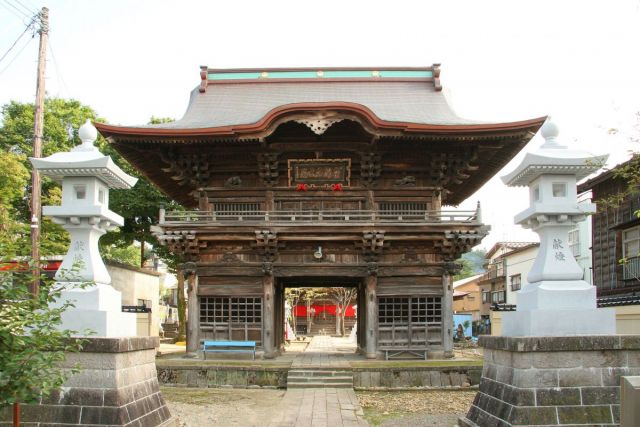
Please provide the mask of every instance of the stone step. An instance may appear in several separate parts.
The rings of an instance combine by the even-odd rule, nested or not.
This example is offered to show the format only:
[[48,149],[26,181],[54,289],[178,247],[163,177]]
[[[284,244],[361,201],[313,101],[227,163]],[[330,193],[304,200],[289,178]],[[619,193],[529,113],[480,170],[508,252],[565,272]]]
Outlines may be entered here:
[[287,382],[300,383],[312,383],[316,382],[321,383],[345,383],[349,382],[349,383],[353,384],[353,376],[319,377],[297,376],[288,376]]
[[353,377],[352,371],[348,370],[321,370],[299,369],[294,370],[289,370],[288,376],[293,376],[316,377],[325,377],[346,376]]
[[287,387],[292,389],[297,388],[353,388],[353,382],[335,383],[311,382],[297,383],[291,383],[287,382]]

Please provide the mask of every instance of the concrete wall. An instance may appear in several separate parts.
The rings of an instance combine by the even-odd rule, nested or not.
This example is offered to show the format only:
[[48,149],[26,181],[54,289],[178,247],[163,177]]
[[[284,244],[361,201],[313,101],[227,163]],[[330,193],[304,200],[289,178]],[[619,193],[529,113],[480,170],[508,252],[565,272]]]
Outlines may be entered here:
[[616,332],[619,334],[640,334],[640,305],[630,305],[626,306],[615,307],[616,315]]
[[521,275],[521,289],[528,283],[527,276],[537,255],[539,247],[538,246],[534,246],[521,251],[516,251],[512,254],[508,254],[505,256],[506,260],[506,304],[517,304],[517,291],[511,291],[511,276],[519,274]]
[[112,280],[112,284],[114,288],[122,293],[122,305],[129,305],[134,306],[138,305],[138,300],[151,300],[151,318],[147,315],[144,316],[138,315],[138,334],[157,336],[159,335],[159,298],[160,276],[158,273],[120,264],[108,263],[107,268]]
[[469,292],[469,294],[459,298],[454,298],[453,303],[453,311],[458,314],[467,313],[472,315],[474,321],[480,320],[481,293],[476,280],[472,282],[455,287],[454,290],[461,292]]
[[[630,305],[628,306],[623,306],[615,307],[616,317],[616,334],[636,334],[640,333],[640,305]],[[496,336],[500,336],[502,332],[502,312],[496,311],[491,311],[491,317],[492,331],[491,335]]]

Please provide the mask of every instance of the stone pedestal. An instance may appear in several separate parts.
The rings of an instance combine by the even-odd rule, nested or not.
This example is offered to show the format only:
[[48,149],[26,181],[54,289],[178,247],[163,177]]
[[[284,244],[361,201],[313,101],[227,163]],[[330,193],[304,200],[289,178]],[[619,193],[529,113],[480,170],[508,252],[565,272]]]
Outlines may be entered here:
[[136,335],[136,314],[121,312],[121,292],[115,289],[110,285],[96,284],[84,289],[74,289],[64,290],[61,294],[58,305],[65,301],[73,301],[75,306],[67,309],[62,314],[62,321],[65,329],[76,331],[81,334],[87,329],[93,331],[97,336],[106,337],[132,337]]
[[508,337],[482,336],[479,343],[484,349],[484,366],[478,393],[466,417],[459,420],[459,425],[464,427],[477,426],[487,427],[494,426],[567,425],[575,426],[614,425],[620,424],[620,386],[621,376],[640,374],[640,335],[549,337]]
[[[66,359],[62,364],[63,369],[78,365],[81,371],[69,377],[62,389],[45,398],[37,405],[21,405],[21,420],[23,426],[83,425],[136,426],[178,426],[177,420],[171,416],[160,392],[156,373],[155,358],[156,348],[159,343],[157,337],[134,337],[130,338],[86,338],[87,342],[80,353],[68,353]],[[11,426],[11,408],[6,408],[0,412],[0,426]]]

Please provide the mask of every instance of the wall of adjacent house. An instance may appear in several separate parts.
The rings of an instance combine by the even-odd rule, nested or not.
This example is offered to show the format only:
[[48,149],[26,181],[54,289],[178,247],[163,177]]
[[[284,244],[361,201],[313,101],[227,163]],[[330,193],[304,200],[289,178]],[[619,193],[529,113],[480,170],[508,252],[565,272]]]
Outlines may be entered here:
[[[623,306],[615,307],[616,317],[616,334],[637,334],[640,329],[640,305],[629,305],[627,306]],[[491,311],[491,322],[492,326],[491,331],[491,335],[498,336],[502,334],[502,312],[498,311]]]
[[527,276],[532,267],[538,252],[539,246],[533,246],[523,250],[518,250],[505,255],[506,261],[506,304],[517,304],[517,291],[513,291],[511,288],[511,277],[520,274],[521,278],[521,288],[525,286],[528,283]]
[[159,298],[160,274],[152,271],[147,271],[142,269],[121,264],[107,263],[107,269],[111,277],[113,287],[122,293],[122,305],[129,306],[138,306],[139,300],[150,301],[151,315],[140,313],[137,316],[138,328],[138,335],[143,335],[159,336]]
[[454,313],[466,313],[471,314],[474,321],[480,320],[480,314],[481,296],[477,281],[475,281],[456,287],[455,291],[466,292],[470,293],[461,298],[454,299],[453,304],[453,309]]
[[[579,236],[579,252],[576,256],[576,260],[582,269],[584,274],[583,279],[590,284],[593,284],[592,261],[592,254],[591,250],[592,242],[592,219],[590,215],[586,220],[581,222],[578,224]],[[590,198],[579,202],[580,203],[586,203],[590,202]]]

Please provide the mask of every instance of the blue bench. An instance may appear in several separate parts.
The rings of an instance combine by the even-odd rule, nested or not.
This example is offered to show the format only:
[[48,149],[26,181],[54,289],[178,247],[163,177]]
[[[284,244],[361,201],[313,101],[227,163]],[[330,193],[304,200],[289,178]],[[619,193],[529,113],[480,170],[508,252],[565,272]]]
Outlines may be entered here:
[[204,341],[202,350],[206,361],[207,353],[211,352],[228,353],[251,353],[254,361],[255,359],[256,341]]

